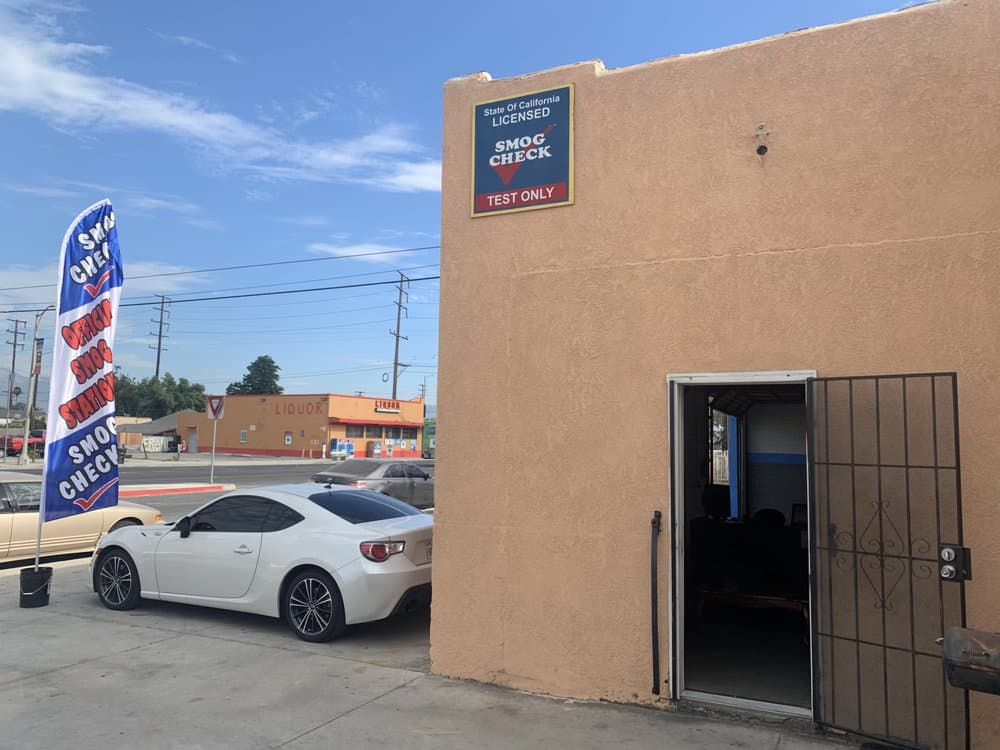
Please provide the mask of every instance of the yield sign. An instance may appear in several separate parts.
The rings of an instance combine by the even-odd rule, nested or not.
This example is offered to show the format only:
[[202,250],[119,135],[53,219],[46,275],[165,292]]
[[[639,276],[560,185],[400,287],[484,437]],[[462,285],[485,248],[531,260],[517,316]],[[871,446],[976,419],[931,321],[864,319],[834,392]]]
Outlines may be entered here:
[[217,420],[223,418],[224,406],[224,396],[207,396],[207,414],[209,420]]

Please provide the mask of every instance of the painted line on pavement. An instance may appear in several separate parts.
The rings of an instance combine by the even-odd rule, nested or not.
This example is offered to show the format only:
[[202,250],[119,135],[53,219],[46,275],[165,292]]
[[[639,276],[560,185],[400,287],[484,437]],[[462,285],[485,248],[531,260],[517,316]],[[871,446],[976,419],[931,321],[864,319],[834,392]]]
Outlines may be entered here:
[[142,487],[122,487],[119,492],[119,498],[130,498],[172,494],[195,493],[205,492],[226,491],[235,489],[235,484],[200,484],[196,485],[153,485]]

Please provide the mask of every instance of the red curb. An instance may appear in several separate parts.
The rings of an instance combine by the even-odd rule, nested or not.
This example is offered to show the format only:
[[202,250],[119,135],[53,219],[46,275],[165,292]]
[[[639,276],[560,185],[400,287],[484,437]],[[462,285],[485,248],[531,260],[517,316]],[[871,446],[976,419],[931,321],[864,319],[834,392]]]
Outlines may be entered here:
[[220,491],[225,488],[220,484],[213,484],[211,485],[188,486],[172,487],[166,487],[142,489],[121,489],[119,492],[119,498],[129,498],[173,494]]

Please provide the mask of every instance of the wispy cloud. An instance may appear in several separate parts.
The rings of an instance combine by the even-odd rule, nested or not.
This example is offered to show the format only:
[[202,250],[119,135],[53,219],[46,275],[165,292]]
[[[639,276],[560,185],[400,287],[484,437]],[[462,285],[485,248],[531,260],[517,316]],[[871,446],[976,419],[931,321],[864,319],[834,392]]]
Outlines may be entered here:
[[378,231],[377,236],[380,239],[387,239],[391,240],[403,238],[414,238],[426,244],[431,244],[426,240],[432,240],[436,242],[440,239],[440,235],[436,233],[432,233],[421,231],[411,231],[386,228]]
[[394,252],[402,249],[396,247],[375,243],[340,244],[321,242],[308,244],[308,248],[311,252],[341,257],[350,257],[359,261],[380,264],[398,264],[398,254]]
[[[122,203],[136,213],[146,213],[153,214],[165,212],[181,214],[187,216],[195,216],[201,213],[201,208],[197,205],[182,199],[163,198],[127,192]],[[122,192],[120,191],[107,191],[111,192]]]
[[276,221],[296,226],[307,228],[319,228],[327,226],[329,222],[326,217],[318,216],[300,216],[296,217],[279,217]]
[[244,194],[247,200],[257,202],[264,202],[272,200],[274,196],[269,192],[254,188],[248,188]]
[[215,46],[197,38],[185,35],[175,35],[163,33],[150,29],[149,31],[162,40],[175,44],[187,47],[200,49],[216,53],[226,61],[235,64],[239,64],[244,61],[236,54],[222,50]]
[[210,230],[220,230],[224,228],[224,224],[218,220],[202,217],[181,218],[182,223],[198,228]]
[[36,197],[49,198],[68,198],[81,196],[79,191],[62,188],[43,186],[36,186],[8,183],[0,183],[0,189],[9,192]]
[[[208,275],[195,273],[187,266],[156,261],[130,261],[127,246],[123,250],[123,263],[125,274],[124,294],[131,298],[160,294],[167,295],[193,291],[211,280]],[[43,306],[54,302],[56,283],[58,278],[57,263],[53,263],[40,266],[30,266],[22,264],[0,266],[0,311],[12,308],[19,309],[36,305]],[[58,249],[48,248],[54,258]]]
[[264,179],[356,183],[394,192],[440,191],[440,161],[433,158],[401,126],[385,125],[365,135],[328,141],[312,141],[290,138],[276,126],[258,125],[184,95],[136,84],[126,79],[95,74],[89,67],[90,61],[108,51],[102,46],[69,41],[52,18],[40,16],[19,0],[0,0],[0,105],[0,110],[33,114],[56,128],[73,129],[142,131],[180,140],[226,167],[246,171]]
[[85,191],[110,197],[119,213],[147,217],[153,216],[162,217],[172,217],[186,224],[200,228],[214,230],[223,228],[223,223],[205,216],[202,207],[180,196],[168,195],[150,195],[131,188],[74,180],[59,180],[60,184],[69,186],[75,190],[79,189],[75,194]]

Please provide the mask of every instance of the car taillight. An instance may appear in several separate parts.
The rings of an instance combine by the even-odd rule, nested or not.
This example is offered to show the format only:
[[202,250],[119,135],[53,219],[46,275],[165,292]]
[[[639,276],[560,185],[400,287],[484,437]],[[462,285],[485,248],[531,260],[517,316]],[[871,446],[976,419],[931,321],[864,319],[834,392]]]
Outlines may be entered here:
[[383,562],[391,556],[402,552],[406,542],[389,542],[369,541],[371,542],[361,542],[360,547],[361,554],[366,558],[375,562]]
[[364,480],[358,480],[351,482],[349,486],[360,488],[364,488],[368,487],[368,482]]
[[156,513],[154,517],[154,523],[160,523],[163,521],[163,517],[161,513]]

